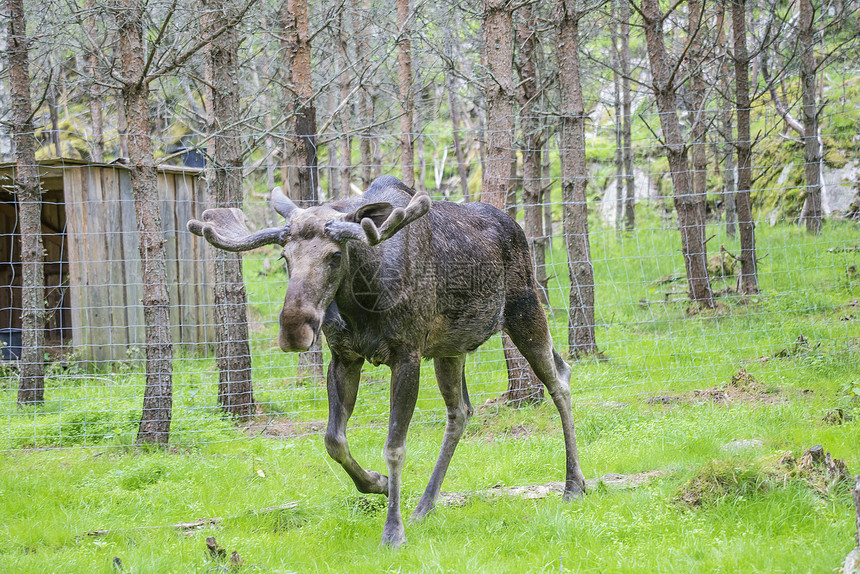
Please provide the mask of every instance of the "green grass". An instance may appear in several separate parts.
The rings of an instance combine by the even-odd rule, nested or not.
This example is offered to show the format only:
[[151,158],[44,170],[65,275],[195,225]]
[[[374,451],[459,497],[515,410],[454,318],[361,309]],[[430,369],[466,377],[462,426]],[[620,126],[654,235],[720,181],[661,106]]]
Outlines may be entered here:
[[[828,222],[821,236],[813,238],[794,226],[758,227],[761,295],[746,301],[724,296],[721,311],[689,316],[683,304],[665,302],[666,290],[684,291],[682,282],[655,286],[654,279],[683,272],[678,234],[643,212],[640,232],[619,236],[594,226],[592,249],[597,287],[598,342],[610,360],[574,364],[574,411],[585,476],[660,470],[660,477],[635,490],[596,489],[583,499],[565,504],[556,496],[538,500],[472,496],[463,507],[443,507],[420,524],[407,525],[408,545],[396,552],[377,547],[385,513],[379,498],[358,495],[345,473],[327,456],[320,435],[273,439],[240,430],[215,410],[217,373],[212,357],[182,356],[176,360],[173,445],[165,451],[133,447],[144,377],[134,362],[93,374],[71,368],[50,377],[44,406],[20,410],[15,407],[15,376],[0,377],[0,569],[10,572],[113,572],[112,559],[119,556],[128,572],[227,572],[206,554],[207,535],[244,559],[240,572],[833,572],[853,545],[853,504],[844,488],[821,496],[796,479],[756,488],[761,461],[819,444],[860,473],[860,308],[851,306],[860,287],[848,270],[860,254],[827,252],[829,248],[858,244],[856,224]],[[564,456],[557,413],[546,403],[515,410],[496,403],[482,408],[470,423],[446,478],[444,490],[471,493],[494,487],[539,484],[562,479]],[[295,358],[277,351],[275,318],[286,278],[279,274],[260,275],[266,253],[247,258],[246,269],[252,318],[255,394],[269,414],[296,424],[325,420],[328,404],[323,385],[295,377]],[[405,514],[415,506],[438,454],[445,419],[429,365],[423,367],[419,407],[410,431],[404,479]],[[387,415],[387,369],[368,368],[349,435],[352,454],[369,469],[384,470],[381,447]],[[466,371],[474,404],[481,405],[505,389],[504,367],[497,337],[470,359]],[[723,385],[742,366],[773,394],[774,401],[741,400],[722,404],[691,398],[690,391]],[[693,479],[729,467],[749,487],[730,489],[698,509],[676,503],[679,489]],[[551,325],[558,348],[566,349],[565,264],[563,245],[554,244]],[[219,525],[184,534],[169,525],[209,517],[223,517]],[[827,411],[838,406],[852,418],[834,427],[821,421]],[[730,441],[756,438],[760,444],[737,454],[723,449]],[[722,242],[732,252],[738,248],[714,226],[711,252]],[[689,397],[667,405],[648,403],[650,397],[668,394]],[[259,515],[255,510],[295,501],[297,507]],[[801,333],[809,345],[793,345]]]

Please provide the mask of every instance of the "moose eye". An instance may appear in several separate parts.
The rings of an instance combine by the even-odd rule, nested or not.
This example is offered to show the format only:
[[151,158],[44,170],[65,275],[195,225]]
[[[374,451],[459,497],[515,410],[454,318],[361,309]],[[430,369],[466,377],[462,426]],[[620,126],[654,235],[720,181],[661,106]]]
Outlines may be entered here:
[[342,252],[338,251],[332,253],[328,256],[328,260],[331,265],[339,265],[341,261],[342,257]]

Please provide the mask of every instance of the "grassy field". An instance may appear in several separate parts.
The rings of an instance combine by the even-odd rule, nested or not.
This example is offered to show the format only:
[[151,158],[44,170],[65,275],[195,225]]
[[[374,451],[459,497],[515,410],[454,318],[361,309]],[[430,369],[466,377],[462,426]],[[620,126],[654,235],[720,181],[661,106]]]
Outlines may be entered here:
[[[54,368],[43,407],[21,411],[14,406],[15,376],[0,379],[0,572],[117,572],[112,559],[119,558],[126,573],[192,572],[834,572],[853,545],[853,505],[847,487],[816,478],[778,462],[788,450],[796,457],[817,443],[860,473],[860,278],[854,273],[860,252],[839,250],[859,244],[857,224],[829,222],[818,238],[792,226],[758,227],[762,295],[745,300],[728,293],[717,311],[690,315],[682,302],[683,281],[670,281],[683,272],[678,236],[652,217],[632,236],[600,231],[593,236],[599,343],[608,360],[574,364],[574,412],[586,478],[659,471],[638,488],[614,489],[599,483],[585,498],[566,504],[555,494],[538,500],[487,494],[495,486],[537,485],[563,479],[563,450],[557,414],[547,403],[518,409],[487,402],[505,389],[504,367],[497,337],[468,362],[467,373],[474,404],[480,405],[452,462],[443,490],[466,495],[466,504],[441,507],[421,523],[407,526],[408,544],[397,552],[378,547],[385,511],[383,498],[358,495],[345,473],[327,455],[318,431],[327,411],[324,387],[295,376],[295,358],[276,351],[274,317],[281,303],[284,275],[261,275],[265,253],[247,260],[247,278],[252,306],[255,391],[264,413],[253,428],[237,428],[214,410],[217,375],[212,358],[185,356],[176,361],[173,446],[165,451],[133,447],[144,379],[134,360],[100,373]],[[417,503],[438,452],[445,421],[429,364],[423,367],[420,405],[410,432],[404,478],[405,513]],[[387,409],[387,369],[367,369],[349,437],[352,453],[369,469],[384,470],[381,452]],[[557,347],[566,350],[564,246],[557,242],[552,253],[556,276],[551,285],[551,319]],[[206,536],[243,558],[240,568],[208,557]],[[172,525],[209,517],[223,518],[215,525],[184,531]],[[715,225],[710,246],[738,250]],[[702,496],[695,505],[681,501],[693,484]],[[726,383],[742,368],[753,377],[733,386]],[[823,420],[836,408],[844,414],[841,425]],[[734,285],[734,278],[714,281],[718,291]],[[289,509],[259,512],[291,502]]]

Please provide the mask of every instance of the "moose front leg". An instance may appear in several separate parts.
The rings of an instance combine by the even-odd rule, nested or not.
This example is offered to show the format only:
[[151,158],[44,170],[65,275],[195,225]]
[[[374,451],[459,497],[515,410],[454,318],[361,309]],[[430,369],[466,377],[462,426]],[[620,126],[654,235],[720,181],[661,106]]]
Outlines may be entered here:
[[360,358],[350,362],[333,352],[327,375],[327,390],[329,405],[329,419],[325,439],[326,448],[330,456],[341,465],[354,482],[358,490],[363,493],[388,494],[388,479],[384,475],[363,469],[350,453],[346,435],[346,426],[354,408],[364,359]]
[[417,400],[420,370],[420,358],[417,353],[403,356],[391,366],[392,372],[389,429],[384,448],[384,454],[388,469],[388,509],[382,537],[382,544],[396,548],[406,541],[404,528],[400,510],[401,473],[405,457],[405,442],[408,429]]

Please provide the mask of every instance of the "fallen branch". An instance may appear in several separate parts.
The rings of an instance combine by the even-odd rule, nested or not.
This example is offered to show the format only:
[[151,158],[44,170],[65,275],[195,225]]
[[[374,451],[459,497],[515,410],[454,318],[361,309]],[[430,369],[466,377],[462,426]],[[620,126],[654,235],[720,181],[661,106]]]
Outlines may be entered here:
[[298,507],[298,502],[293,501],[285,504],[267,507],[255,510],[249,510],[242,514],[223,517],[215,517],[199,519],[194,521],[165,525],[143,526],[114,529],[106,529],[87,531],[85,536],[102,536],[118,532],[133,530],[145,530],[165,528],[171,528],[184,531],[196,530],[205,527],[217,525],[225,520],[237,518],[251,514],[256,515],[260,515],[292,509]]

